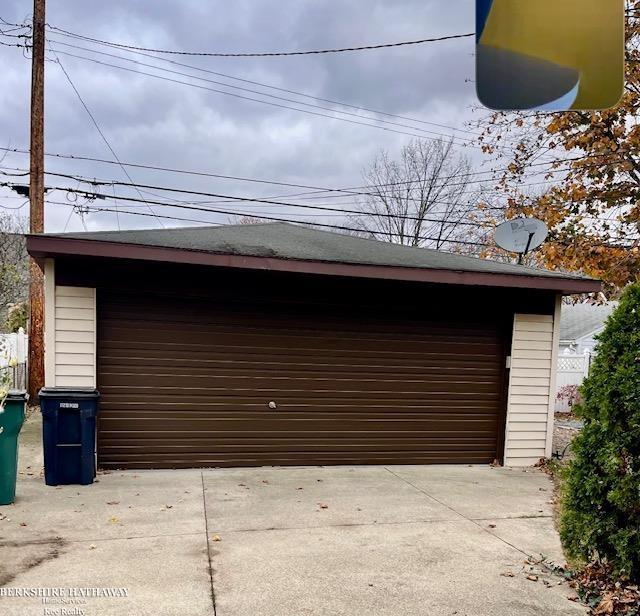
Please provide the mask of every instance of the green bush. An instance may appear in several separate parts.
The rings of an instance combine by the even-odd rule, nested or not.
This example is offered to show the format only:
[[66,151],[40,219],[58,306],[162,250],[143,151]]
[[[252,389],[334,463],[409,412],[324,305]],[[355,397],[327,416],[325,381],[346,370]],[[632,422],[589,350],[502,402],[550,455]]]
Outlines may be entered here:
[[597,353],[588,376],[581,389],[583,400],[575,409],[577,415],[585,420],[584,428],[573,443],[574,458],[568,467],[564,485],[560,527],[562,541],[569,557],[579,562],[601,561],[608,564],[618,576],[640,581],[640,283],[635,283],[625,290],[618,307],[610,317],[598,339]]
[[14,305],[9,308],[5,324],[5,330],[11,333],[18,331],[21,327],[27,330],[28,312],[28,304],[27,301]]

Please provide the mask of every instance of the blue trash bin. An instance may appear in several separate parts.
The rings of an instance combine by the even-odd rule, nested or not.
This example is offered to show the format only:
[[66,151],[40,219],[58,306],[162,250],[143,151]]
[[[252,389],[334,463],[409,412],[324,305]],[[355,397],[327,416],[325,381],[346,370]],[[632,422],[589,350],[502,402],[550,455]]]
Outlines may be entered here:
[[97,390],[92,388],[74,388],[59,387],[41,389],[39,393],[40,406],[43,419],[43,437],[45,484],[53,486],[71,484],[87,485],[92,483],[96,475],[96,422],[99,394]]

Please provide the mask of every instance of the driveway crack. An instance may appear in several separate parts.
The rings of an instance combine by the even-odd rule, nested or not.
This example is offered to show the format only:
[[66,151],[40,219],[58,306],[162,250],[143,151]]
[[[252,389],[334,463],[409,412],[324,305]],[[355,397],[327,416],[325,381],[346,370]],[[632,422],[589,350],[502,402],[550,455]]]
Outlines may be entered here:
[[203,501],[203,509],[205,524],[205,538],[207,549],[208,565],[210,584],[210,591],[213,610],[213,615],[216,616],[217,612],[216,607],[216,597],[214,585],[214,575],[212,562],[211,549],[209,534],[209,530],[207,514],[206,497],[206,492],[203,473],[201,472],[202,491]]
[[522,550],[522,549],[491,532],[481,524],[472,518],[466,516],[449,505],[435,497],[423,489],[393,471],[387,467],[384,467],[388,472],[432,500],[445,507],[460,517],[469,522],[470,522],[492,537],[516,550],[525,556],[529,557],[531,555]]

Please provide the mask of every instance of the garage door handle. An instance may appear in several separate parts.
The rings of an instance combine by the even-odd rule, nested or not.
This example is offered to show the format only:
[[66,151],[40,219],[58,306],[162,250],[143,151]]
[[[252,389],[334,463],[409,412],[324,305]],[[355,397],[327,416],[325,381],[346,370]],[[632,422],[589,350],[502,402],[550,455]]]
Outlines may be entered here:
[[268,408],[272,410],[273,410],[277,409],[277,405],[275,401],[269,401],[268,404]]

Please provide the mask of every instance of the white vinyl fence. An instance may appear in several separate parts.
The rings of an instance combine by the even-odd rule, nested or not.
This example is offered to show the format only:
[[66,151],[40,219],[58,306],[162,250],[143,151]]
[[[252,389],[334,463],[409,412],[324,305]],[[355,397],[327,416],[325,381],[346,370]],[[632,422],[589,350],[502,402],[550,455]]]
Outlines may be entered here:
[[[588,375],[593,355],[591,351],[586,349],[583,354],[562,354],[558,355],[557,373],[556,382],[557,392],[561,391],[568,386],[577,386],[581,385],[584,378]],[[555,410],[559,412],[565,412],[571,409],[571,399],[570,398],[556,399]]]
[[27,382],[27,359],[28,337],[22,327],[17,333],[5,334],[0,334],[0,369],[4,374],[9,373],[11,383],[9,387],[17,389],[25,389]]

